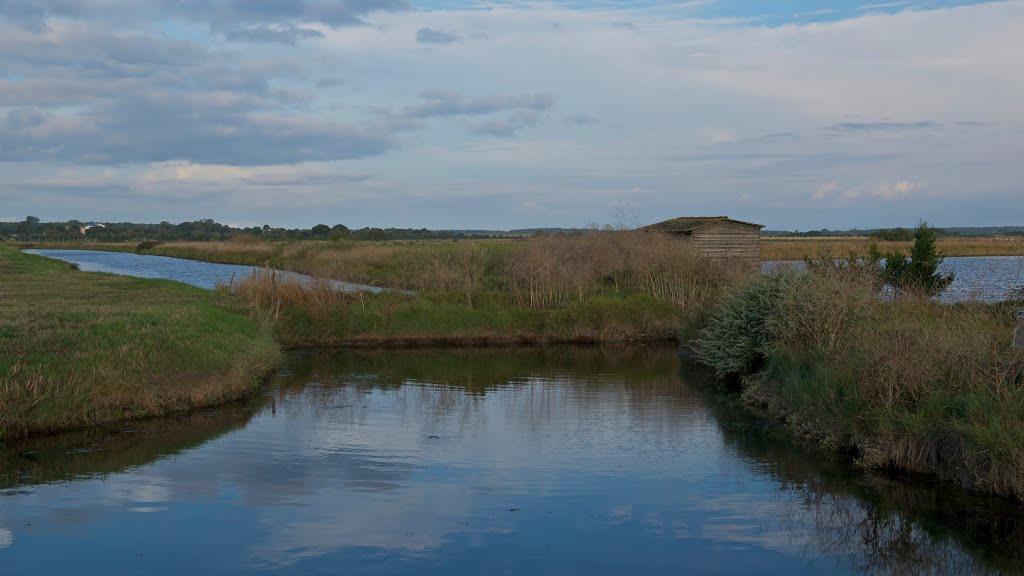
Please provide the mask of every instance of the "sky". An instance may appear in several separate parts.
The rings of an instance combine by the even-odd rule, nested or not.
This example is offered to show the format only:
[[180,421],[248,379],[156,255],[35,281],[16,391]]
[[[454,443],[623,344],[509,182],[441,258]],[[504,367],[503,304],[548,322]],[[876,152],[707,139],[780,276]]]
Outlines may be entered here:
[[0,219],[171,222],[208,218],[238,226],[308,227],[315,224],[446,229],[506,229],[547,226],[638,225],[686,215],[724,215],[787,230],[912,226],[923,218],[938,226],[1022,225],[1024,215],[1024,1],[982,2],[939,1],[857,2],[792,0],[592,1],[513,2],[370,0],[0,0]]

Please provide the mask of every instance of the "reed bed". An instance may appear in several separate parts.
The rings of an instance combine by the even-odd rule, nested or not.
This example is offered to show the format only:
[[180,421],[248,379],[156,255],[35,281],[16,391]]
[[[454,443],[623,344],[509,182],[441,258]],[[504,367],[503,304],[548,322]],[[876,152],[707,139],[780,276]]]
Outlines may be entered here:
[[398,341],[435,342],[507,342],[544,341],[579,342],[674,339],[683,322],[695,322],[721,293],[725,292],[752,272],[701,258],[670,237],[636,232],[599,231],[577,236],[541,237],[518,243],[433,243],[427,246],[359,245],[337,250],[322,250],[304,257],[317,264],[317,277],[355,279],[339,270],[354,267],[390,271],[389,285],[415,290],[415,295],[392,291],[376,294],[338,292],[325,280],[314,283],[285,279],[266,268],[233,288],[259,318],[277,321],[283,342],[296,344]]

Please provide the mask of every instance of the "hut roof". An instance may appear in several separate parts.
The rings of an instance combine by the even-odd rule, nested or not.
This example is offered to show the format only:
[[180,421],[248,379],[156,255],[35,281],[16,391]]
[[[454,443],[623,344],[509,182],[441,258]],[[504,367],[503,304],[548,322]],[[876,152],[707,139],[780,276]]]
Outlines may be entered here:
[[649,225],[642,228],[644,230],[663,232],[680,233],[688,233],[705,226],[712,224],[723,222],[730,222],[758,228],[759,229],[764,227],[763,225],[740,221],[729,218],[725,216],[711,216],[709,217],[680,217]]

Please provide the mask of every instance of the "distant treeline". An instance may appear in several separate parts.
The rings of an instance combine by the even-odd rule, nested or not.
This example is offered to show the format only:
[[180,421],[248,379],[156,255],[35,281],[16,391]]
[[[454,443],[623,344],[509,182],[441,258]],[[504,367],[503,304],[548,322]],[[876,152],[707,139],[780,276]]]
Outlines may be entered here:
[[323,239],[385,240],[475,239],[523,235],[517,232],[436,230],[422,229],[376,228],[369,227],[353,230],[342,224],[333,225],[319,224],[308,229],[273,228],[267,224],[261,227],[234,227],[207,219],[176,224],[162,222],[158,224],[81,222],[77,220],[62,222],[41,222],[39,218],[30,216],[20,222],[0,222],[0,239],[15,239],[21,241],[58,241],[81,240],[101,242],[147,241],[202,241],[258,238],[264,240],[300,240]]
[[[768,237],[806,237],[810,238],[821,237],[870,237],[892,241],[912,241],[914,232],[912,228],[883,228],[881,229],[865,229],[831,230],[827,229],[804,231],[763,230],[762,235]],[[1004,236],[1024,236],[1024,226],[1006,226],[1002,227],[954,227],[942,229],[936,227],[935,232],[940,236],[955,237]]]

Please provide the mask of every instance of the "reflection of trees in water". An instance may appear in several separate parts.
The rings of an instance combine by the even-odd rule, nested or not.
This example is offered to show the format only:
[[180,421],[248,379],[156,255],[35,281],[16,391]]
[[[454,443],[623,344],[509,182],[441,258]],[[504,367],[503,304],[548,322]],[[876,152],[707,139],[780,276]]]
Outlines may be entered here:
[[0,488],[64,480],[91,475],[115,473],[131,467],[140,466],[210,441],[228,432],[244,427],[266,402],[266,398],[258,396],[220,407],[164,418],[151,419],[98,427],[62,434],[0,444]]
[[[750,416],[733,396],[718,396],[706,382],[706,375],[685,365],[681,375],[674,351],[661,348],[606,350],[558,347],[542,349],[519,349],[305,352],[297,355],[278,379],[278,390],[245,403],[194,413],[184,420],[168,419],[129,424],[135,431],[126,434],[110,428],[0,447],[0,488],[121,470],[148,463],[245,426],[257,411],[297,418],[291,432],[275,428],[247,442],[280,443],[290,449],[307,439],[306,447],[324,448],[322,437],[306,438],[314,424],[371,431],[378,418],[387,416],[425,425],[415,433],[473,435],[494,423],[493,412],[523,431],[525,444],[534,446],[543,441],[571,452],[574,442],[619,442],[618,427],[641,424],[644,443],[677,442],[686,418],[715,419],[725,445],[776,485],[778,517],[767,520],[805,547],[808,557],[828,557],[840,567],[864,574],[972,574],[1019,570],[1024,564],[1024,519],[1018,504],[927,484],[856,473],[844,464],[825,462],[791,445],[786,431]],[[241,457],[220,462],[215,470],[170,470],[169,485],[210,492],[222,476],[247,489],[253,501],[268,502],[320,491],[326,478],[365,490],[382,491],[405,485],[416,464],[403,458],[381,462],[373,444],[353,445],[349,434],[330,439],[339,444],[319,458],[284,461]],[[550,424],[575,418],[599,419],[602,425],[585,427],[600,438],[555,437],[569,429]],[[408,438],[394,438],[396,455]],[[581,446],[580,453],[592,453],[592,446]],[[390,410],[374,412],[384,402]],[[74,453],[80,448],[101,450]],[[254,447],[243,442],[236,449]]]
[[[750,415],[734,396],[719,396],[713,385],[697,384],[717,420],[727,445],[765,471],[778,486],[781,527],[805,543],[807,557],[827,556],[840,568],[871,575],[935,575],[1024,573],[1024,511],[1019,503],[1001,498],[971,493],[961,489],[916,478],[892,478],[855,470],[847,463],[823,460],[792,442],[786,429]],[[708,382],[700,367],[683,366],[682,379],[688,382]]]
[[[682,425],[677,416],[682,413],[704,412],[699,399],[690,388],[682,385],[677,374],[678,360],[672,347],[655,346],[604,349],[589,347],[562,346],[543,348],[426,349],[375,351],[349,350],[325,352],[306,352],[293,359],[288,375],[281,378],[278,401],[301,405],[319,418],[343,406],[346,420],[356,425],[372,417],[368,396],[408,418],[424,418],[429,427],[458,422],[461,433],[480,430],[488,423],[486,410],[501,407],[504,418],[525,430],[540,432],[551,422],[606,413],[613,420],[642,421],[657,440],[666,440]],[[655,423],[663,423],[666,429],[656,430]]]

